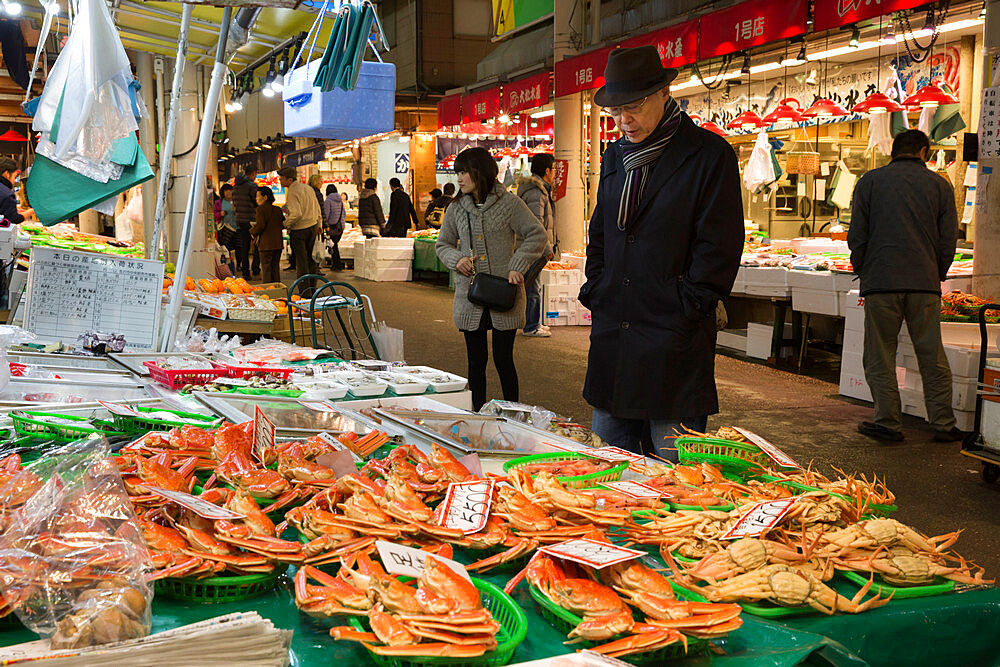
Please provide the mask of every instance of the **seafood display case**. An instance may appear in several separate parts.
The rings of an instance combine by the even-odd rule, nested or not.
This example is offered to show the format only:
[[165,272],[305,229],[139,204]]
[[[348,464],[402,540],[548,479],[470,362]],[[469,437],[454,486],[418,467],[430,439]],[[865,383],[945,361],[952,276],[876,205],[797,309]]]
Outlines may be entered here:
[[105,371],[114,371],[121,372],[121,367],[109,358],[67,354],[62,354],[35,352],[8,352],[7,356],[9,362],[43,366],[47,368],[72,369],[83,369]]
[[151,397],[149,391],[138,381],[107,382],[103,380],[91,382],[80,382],[65,380],[26,378],[12,378],[6,388],[0,392],[0,407],[32,406],[51,403],[82,403],[100,400],[115,402],[123,402]]

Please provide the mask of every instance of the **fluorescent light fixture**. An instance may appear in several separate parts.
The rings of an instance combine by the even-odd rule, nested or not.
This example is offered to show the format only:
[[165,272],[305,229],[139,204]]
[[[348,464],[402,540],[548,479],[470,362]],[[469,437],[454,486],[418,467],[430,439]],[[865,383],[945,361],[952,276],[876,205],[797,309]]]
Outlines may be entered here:
[[534,119],[549,117],[554,116],[555,112],[553,108],[552,110],[547,110],[534,113],[529,116]]
[[232,113],[236,111],[236,110],[232,102],[227,102],[224,107],[226,112],[228,113]]
[[409,135],[400,135],[398,139],[399,143],[409,143],[410,139]]
[[345,151],[340,153],[328,154],[327,157],[329,158],[333,158],[352,157],[352,151]]
[[284,87],[284,81],[286,75],[278,73],[275,78],[270,84],[271,89],[276,93],[281,93]]
[[2,0],[3,8],[5,13],[11,16],[16,16],[21,14],[22,8],[21,4],[12,0]]
[[849,47],[855,49],[859,47],[860,41],[860,30],[855,24],[852,28],[851,36],[849,42]]

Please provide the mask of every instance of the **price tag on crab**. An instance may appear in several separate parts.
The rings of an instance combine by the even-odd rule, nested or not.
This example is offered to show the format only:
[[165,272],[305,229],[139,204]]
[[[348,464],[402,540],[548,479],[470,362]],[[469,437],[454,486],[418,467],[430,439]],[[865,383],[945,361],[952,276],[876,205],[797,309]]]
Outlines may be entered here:
[[756,504],[747,511],[720,539],[737,539],[745,537],[754,537],[762,535],[778,524],[801,496],[795,496],[771,501],[764,501]]
[[599,485],[604,487],[621,493],[629,497],[638,499],[643,498],[649,498],[672,497],[671,495],[640,482],[626,480],[622,481],[600,482]]
[[540,548],[540,551],[552,556],[576,562],[598,569],[644,556],[645,552],[618,546],[585,538],[579,538],[553,545]]
[[788,455],[778,448],[762,437],[752,432],[739,427],[734,427],[734,429],[762,450],[773,462],[782,467],[794,468],[801,469],[802,467]]
[[328,432],[322,432],[317,437],[336,451],[347,451],[355,462],[361,462],[362,458],[355,453],[332,434]]
[[478,532],[486,526],[493,496],[494,484],[493,480],[475,480],[464,482],[450,483],[441,511],[441,525],[448,528],[461,529],[466,535]]
[[255,406],[254,419],[253,442],[253,451],[254,455],[262,465],[266,465],[264,453],[267,449],[273,448],[275,444],[275,425],[264,415],[259,406]]
[[627,462],[631,463],[642,462],[646,459],[644,456],[613,446],[606,446],[608,447],[583,449],[579,452],[591,456],[614,462]]
[[150,486],[148,490],[153,493],[178,504],[207,519],[214,520],[223,520],[244,519],[242,515],[187,493],[176,491],[172,491]]
[[130,406],[98,400],[98,403],[112,414],[120,416],[134,417],[138,417],[139,413]]
[[300,405],[316,412],[336,412],[337,410],[330,404],[324,401],[299,401]]
[[425,551],[378,539],[375,544],[382,563],[388,573],[402,576],[419,577],[424,571],[426,558],[434,558],[446,565],[465,579],[472,581],[464,566],[457,562]]
[[217,384],[221,385],[238,387],[249,386],[250,382],[244,379],[240,378],[218,378],[213,381],[213,384]]

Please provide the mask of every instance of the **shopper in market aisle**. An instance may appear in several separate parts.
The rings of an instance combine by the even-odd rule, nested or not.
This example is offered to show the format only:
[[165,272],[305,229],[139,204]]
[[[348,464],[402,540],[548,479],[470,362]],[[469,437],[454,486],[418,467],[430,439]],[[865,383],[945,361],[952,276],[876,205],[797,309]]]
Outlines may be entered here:
[[925,167],[930,155],[929,137],[919,130],[907,130],[894,137],[890,164],[864,174],[855,187],[848,240],[854,272],[860,276],[860,294],[865,300],[863,366],[874,404],[874,421],[859,424],[858,431],[872,438],[888,441],[903,441],[900,397],[895,369],[897,345],[901,324],[905,321],[918,360],[928,418],[937,442],[959,441],[965,434],[957,429],[952,404],[952,376],[941,338],[940,318],[941,298],[940,283],[945,280],[955,254],[958,226],[953,191],[946,181]]
[[13,181],[18,171],[17,163],[10,157],[0,157],[0,216],[10,224],[19,224],[25,220],[24,216],[18,211],[17,200],[14,190]]
[[443,199],[443,192],[438,188],[433,188],[429,193],[431,200],[426,209],[425,208],[424,225],[428,228],[439,229],[447,203],[439,206],[439,202]]
[[257,186],[254,181],[256,168],[252,166],[246,166],[235,175],[232,200],[237,224],[237,232],[235,240],[235,250],[237,267],[243,278],[248,280],[251,278],[249,257],[250,245],[250,230],[256,219],[256,196]]
[[409,196],[404,190],[399,178],[391,178],[390,183],[391,190],[389,218],[385,230],[385,236],[392,237],[405,238],[412,222],[413,228],[418,228],[419,222],[413,203]]
[[283,229],[284,215],[281,209],[274,204],[275,200],[272,188],[265,186],[260,186],[257,191],[256,198],[258,205],[256,216],[256,223],[251,230],[252,235],[258,244],[262,265],[262,276],[264,283],[280,283],[280,258],[283,246]]
[[[461,193],[446,211],[436,245],[437,256],[449,268],[467,278],[456,276],[453,309],[454,322],[465,338],[468,361],[468,376],[474,409],[478,410],[486,401],[487,332],[492,329],[492,346],[494,363],[500,379],[504,400],[517,401],[519,394],[518,379],[513,357],[513,348],[517,330],[525,324],[524,272],[545,252],[545,230],[521,199],[507,192],[497,180],[498,168],[490,153],[482,148],[470,148],[458,154],[454,166]],[[477,273],[506,277],[509,283],[517,286],[515,304],[510,310],[502,312],[475,305],[469,298],[471,279]]]
[[324,198],[322,190],[322,178],[319,173],[315,173],[310,175],[307,183],[313,190],[316,198],[322,212],[324,205]]
[[593,407],[593,431],[610,443],[636,452],[653,447],[661,458],[678,459],[670,444],[676,428],[705,429],[708,415],[719,412],[714,373],[717,304],[730,293],[740,261],[743,242],[742,199],[737,155],[724,139],[696,126],[669,95],[669,86],[678,70],[663,67],[655,46],[612,51],[605,72],[605,84],[594,97],[611,115],[624,137],[609,146],[603,156],[597,203],[589,228],[585,283],[580,291],[580,302],[592,311],[591,343],[583,398]]
[[[544,255],[550,261],[553,257],[558,244],[554,221],[554,203],[551,196],[551,189],[554,176],[554,156],[547,153],[539,153],[531,157],[531,175],[526,179],[519,180],[517,195],[523,200],[545,229],[547,237],[547,243]],[[536,275],[533,279],[526,281],[526,320],[523,335],[531,337],[551,337],[549,327],[541,324],[540,276]]]
[[367,238],[381,236],[385,223],[385,219],[381,202],[376,192],[378,185],[377,179],[369,178],[364,183],[364,187],[359,194],[358,205],[358,221],[363,234]]
[[326,199],[323,204],[324,222],[326,233],[332,242],[331,255],[331,266],[334,271],[342,271],[344,267],[340,256],[338,244],[344,234],[346,219],[346,210],[344,201],[334,184],[329,184],[326,189]]
[[[284,227],[289,231],[289,240],[296,264],[297,277],[318,273],[318,266],[312,255],[313,244],[317,242],[321,231],[322,211],[311,187],[300,182],[295,168],[286,166],[278,170],[279,181],[286,190],[286,202],[283,208],[285,214]],[[298,286],[303,297],[313,288],[312,281],[305,281]]]
[[217,200],[218,209],[217,222],[217,239],[220,244],[230,250],[230,257],[229,264],[231,272],[235,275],[236,271],[234,260],[238,246],[239,229],[233,204],[233,186],[227,183],[221,186],[220,191],[221,196]]

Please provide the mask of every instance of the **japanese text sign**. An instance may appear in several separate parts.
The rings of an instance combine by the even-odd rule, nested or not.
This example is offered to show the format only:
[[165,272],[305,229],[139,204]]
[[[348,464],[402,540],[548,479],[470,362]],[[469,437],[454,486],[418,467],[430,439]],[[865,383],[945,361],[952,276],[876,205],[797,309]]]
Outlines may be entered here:
[[137,411],[130,407],[125,405],[98,400],[98,403],[112,414],[120,416],[135,417],[139,416]]
[[925,0],[814,0],[814,23],[813,30],[817,32],[849,24],[879,16],[927,4]]
[[698,48],[698,32],[699,20],[695,19],[626,40],[622,45],[627,48],[633,48],[641,46],[652,45],[656,47],[663,66],[676,68],[696,61]]
[[600,569],[612,565],[641,557],[645,552],[618,546],[594,540],[580,538],[541,548],[538,550],[555,557],[583,564],[596,569]]
[[760,502],[750,508],[720,539],[736,539],[744,537],[752,537],[761,535],[775,526],[782,519],[801,496],[796,496],[777,500]]
[[801,468],[801,466],[789,456],[781,450],[762,437],[752,432],[735,426],[735,430],[741,434],[767,454],[776,464],[782,467]]
[[601,87],[604,83],[604,71],[612,48],[603,48],[582,55],[556,62],[554,69],[554,82],[555,96],[559,97]]
[[382,540],[378,540],[375,544],[382,563],[387,573],[418,578],[424,571],[426,558],[435,558],[440,562],[446,565],[464,578],[471,581],[471,578],[465,568],[461,564],[449,559],[421,550]]
[[626,461],[630,463],[640,462],[644,461],[644,456],[613,446],[606,446],[606,447],[586,449],[583,453],[588,455],[614,462],[622,462]]
[[361,457],[354,452],[332,434],[328,432],[323,432],[318,435],[318,438],[328,445],[334,450],[348,452],[354,461],[362,461]]
[[196,496],[184,492],[172,491],[150,486],[148,490],[156,495],[178,504],[207,519],[214,520],[229,520],[246,518],[240,514],[216,505]]
[[613,481],[609,482],[600,482],[599,485],[612,490],[617,491],[631,498],[652,498],[669,497],[669,495],[657,489],[642,483],[634,481]]
[[499,115],[501,107],[501,91],[500,86],[462,96],[461,101],[461,114],[463,123],[475,122],[492,118]]
[[255,456],[262,464],[266,465],[264,454],[264,449],[273,448],[275,443],[275,426],[263,413],[257,405],[255,407],[253,430],[253,451]]
[[548,103],[550,98],[550,75],[548,71],[503,85],[503,109],[509,114],[542,106]]
[[466,482],[450,483],[440,514],[441,518],[441,525],[448,528],[461,529],[466,535],[478,532],[486,526],[493,496],[494,482],[490,480],[475,480]]
[[778,41],[804,34],[806,30],[808,0],[749,0],[720,11],[705,15],[700,19],[701,33],[698,54],[699,59],[725,55],[770,42]]
[[553,188],[552,197],[553,201],[557,201],[566,196],[568,177],[568,171],[569,161],[561,159],[556,159],[553,164]]
[[438,129],[448,126],[459,125],[462,121],[461,107],[462,95],[451,95],[443,98],[438,102],[437,111]]

